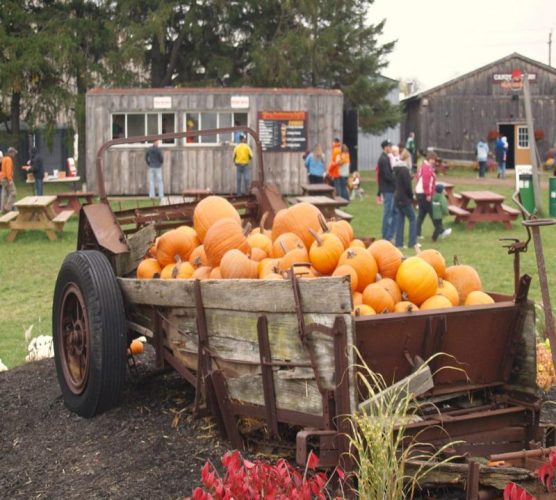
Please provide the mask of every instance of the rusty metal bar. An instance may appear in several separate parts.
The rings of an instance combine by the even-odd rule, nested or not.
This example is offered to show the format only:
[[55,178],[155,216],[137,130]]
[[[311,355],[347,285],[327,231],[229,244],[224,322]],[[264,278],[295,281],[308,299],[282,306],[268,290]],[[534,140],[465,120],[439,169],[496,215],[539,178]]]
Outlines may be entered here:
[[[305,427],[311,427],[324,428],[325,424],[325,421],[322,415],[318,415],[299,412],[291,410],[285,410],[278,408],[276,412],[278,422],[288,423],[287,424]],[[260,405],[255,405],[239,402],[230,401],[228,406],[233,413],[237,415],[246,415],[257,418],[266,419],[266,408]]]
[[215,370],[210,374],[211,384],[214,388],[217,402],[223,422],[226,434],[234,449],[243,450],[243,441],[238,429],[235,413],[229,404],[229,399],[225,383],[225,378],[220,370]]
[[155,366],[159,369],[164,367],[163,340],[163,332],[162,325],[163,319],[156,308],[152,306],[153,341],[153,345],[155,349]]
[[552,452],[556,452],[556,447],[552,447],[548,448],[541,448],[533,450],[524,450],[513,452],[498,454],[494,454],[489,456],[489,460],[494,461],[506,461],[518,459],[524,459],[531,458],[548,456]]
[[246,132],[252,137],[256,145],[259,176],[261,184],[265,183],[262,150],[262,146],[258,134],[251,128],[244,126],[232,127],[171,133],[146,135],[115,139],[106,142],[99,148],[96,158],[96,167],[98,192],[101,202],[108,203],[105,187],[103,168],[103,155],[109,148],[115,145],[132,144],[147,142],[152,142],[156,140],[161,140],[174,139],[238,132]]
[[480,466],[478,462],[474,461],[470,461],[468,465],[468,469],[466,481],[466,500],[477,500],[479,497],[479,495]]
[[216,421],[219,428],[222,433],[226,431],[222,415],[212,379],[210,376],[212,370],[211,365],[211,360],[208,351],[208,331],[202,297],[200,280],[196,279],[194,283],[194,293],[196,312],[196,318],[198,338],[198,346],[197,383],[195,399],[195,411],[199,410],[201,384],[205,389],[205,396],[207,405]]
[[263,391],[266,413],[266,420],[272,437],[279,437],[278,425],[276,413],[276,396],[274,384],[273,369],[267,364],[272,362],[272,358],[268,333],[268,321],[266,316],[260,316],[257,323],[257,327],[259,350],[261,364]]
[[164,360],[195,388],[197,389],[196,384],[197,376],[187,369],[183,363],[169,352],[165,350],[164,353]]

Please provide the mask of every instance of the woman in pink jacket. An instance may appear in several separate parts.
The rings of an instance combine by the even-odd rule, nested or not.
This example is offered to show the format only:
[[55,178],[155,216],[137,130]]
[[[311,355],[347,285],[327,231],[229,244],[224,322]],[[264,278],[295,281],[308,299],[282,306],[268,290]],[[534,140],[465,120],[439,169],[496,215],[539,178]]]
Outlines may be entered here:
[[421,235],[422,224],[427,214],[432,218],[432,198],[435,193],[436,178],[434,168],[437,158],[435,152],[429,151],[426,156],[426,160],[421,165],[416,174],[415,180],[416,182],[415,191],[418,204],[417,231],[417,238],[421,239],[425,238]]

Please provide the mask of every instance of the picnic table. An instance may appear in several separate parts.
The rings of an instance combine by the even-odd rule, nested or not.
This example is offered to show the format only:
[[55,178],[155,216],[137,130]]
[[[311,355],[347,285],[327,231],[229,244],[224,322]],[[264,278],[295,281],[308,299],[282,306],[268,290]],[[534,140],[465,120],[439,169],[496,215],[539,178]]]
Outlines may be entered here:
[[56,200],[56,196],[28,196],[13,204],[18,210],[9,212],[0,217],[0,227],[5,227],[11,229],[7,237],[7,241],[12,242],[20,231],[33,230],[44,230],[51,241],[57,239],[56,233],[63,231],[64,224],[74,214],[73,210],[66,210],[56,214],[52,206]]
[[298,196],[294,198],[294,203],[300,203],[304,202],[312,204],[320,210],[326,219],[341,218],[351,218],[351,215],[339,210],[339,208],[348,205],[349,201],[339,197],[331,197],[320,195],[322,196]]
[[52,206],[55,213],[58,214],[66,210],[72,210],[76,213],[78,213],[82,205],[93,203],[94,192],[89,192],[72,191],[72,192],[56,193],[56,199]]
[[335,188],[329,184],[323,183],[317,184],[303,184],[301,185],[303,196],[318,196],[322,195],[334,198]]
[[[61,178],[57,176],[48,176],[43,179],[43,183],[59,183],[63,184],[72,183],[72,187],[74,191],[77,191],[77,182],[80,181],[80,176],[74,176],[72,177],[68,176]],[[35,180],[33,179],[27,178],[26,181],[27,184],[34,184]]]
[[452,184],[448,182],[443,182],[441,183],[444,187],[444,192],[449,204],[452,205],[460,206],[461,202],[461,195],[457,193],[454,192],[454,184]]
[[460,207],[449,205],[449,211],[456,216],[456,222],[467,222],[467,229],[472,229],[477,222],[502,222],[507,230],[512,228],[511,221],[516,219],[520,213],[518,210],[503,204],[505,196],[489,191],[463,191],[461,194],[461,203]]

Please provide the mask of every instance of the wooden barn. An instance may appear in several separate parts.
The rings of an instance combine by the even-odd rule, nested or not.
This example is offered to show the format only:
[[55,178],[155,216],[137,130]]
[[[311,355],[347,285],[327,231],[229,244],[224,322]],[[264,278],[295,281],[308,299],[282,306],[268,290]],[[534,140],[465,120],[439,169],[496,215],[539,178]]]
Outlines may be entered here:
[[446,159],[475,160],[475,147],[480,138],[489,139],[490,151],[494,151],[494,140],[498,132],[507,137],[509,145],[507,167],[512,168],[517,164],[529,164],[529,138],[526,124],[523,91],[523,75],[527,75],[531,97],[536,143],[541,156],[556,143],[556,69],[513,52],[513,54],[435,87],[411,96],[402,101],[405,117],[403,124],[402,137],[406,137],[411,131],[415,131],[418,148],[434,148]]
[[[343,94],[338,90],[308,88],[304,89],[250,88],[230,88],[94,89],[86,95],[87,144],[86,167],[87,189],[96,191],[95,159],[98,150],[103,143],[114,138],[245,125],[258,132],[262,141],[266,180],[277,184],[284,193],[300,193],[300,183],[306,182],[306,171],[302,158],[304,152],[319,142],[327,153],[333,138],[342,136]],[[232,133],[167,141],[161,145],[164,158],[163,173],[165,194],[180,194],[186,189],[210,189],[217,194],[235,192],[235,169],[232,159],[234,140]],[[145,151],[149,144],[139,143],[113,146],[105,154],[105,178],[107,195],[146,195],[148,191]],[[251,165],[252,178],[257,178],[257,166],[255,158]]]

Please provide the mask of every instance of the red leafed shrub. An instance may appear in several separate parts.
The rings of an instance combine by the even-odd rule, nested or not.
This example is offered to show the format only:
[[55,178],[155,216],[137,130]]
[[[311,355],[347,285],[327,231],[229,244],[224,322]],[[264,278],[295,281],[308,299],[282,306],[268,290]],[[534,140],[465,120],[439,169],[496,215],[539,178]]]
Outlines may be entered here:
[[[242,498],[247,499],[299,500],[326,499],[325,488],[328,480],[326,474],[313,472],[308,476],[308,469],[314,470],[318,464],[318,457],[311,453],[304,473],[284,459],[280,459],[274,464],[267,463],[260,460],[252,462],[243,458],[238,450],[224,454],[221,460],[226,470],[224,477],[220,477],[212,465],[208,462],[202,467],[201,476],[203,486],[195,489],[190,497],[184,500],[229,500]],[[339,476],[343,478],[343,473],[338,469]]]
[[540,141],[544,140],[545,136],[545,134],[543,130],[539,128],[538,128],[534,130],[534,134],[535,140]]
[[[555,478],[556,464],[556,453],[552,451],[550,453],[548,462],[544,464],[536,471],[539,479],[549,493],[556,492]],[[508,483],[504,490],[504,500],[535,500],[535,497],[531,495],[522,487],[514,483]]]

